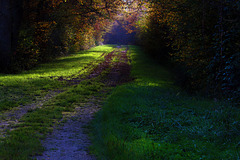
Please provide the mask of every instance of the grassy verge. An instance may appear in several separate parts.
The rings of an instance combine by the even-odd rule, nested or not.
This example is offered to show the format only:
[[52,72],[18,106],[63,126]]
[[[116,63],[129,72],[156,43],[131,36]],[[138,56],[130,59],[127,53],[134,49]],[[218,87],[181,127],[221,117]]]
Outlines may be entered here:
[[225,159],[240,159],[240,109],[232,106],[223,102],[217,102],[187,95],[174,85],[169,72],[148,57],[137,47],[131,46],[130,53],[132,60],[132,76],[136,77],[135,82],[117,87],[108,98],[103,108],[97,115],[92,125],[93,131],[93,141],[92,152],[96,154],[99,159],[119,160],[164,159]]
[[78,73],[92,62],[96,62],[97,63],[104,58],[100,56],[105,52],[111,52],[113,49],[111,45],[106,45],[104,46],[99,46],[86,51],[82,51],[76,54],[71,54],[73,55],[67,57],[63,57],[58,59],[52,63],[43,64],[39,66],[32,70],[23,72],[20,74],[0,74],[0,112],[6,110],[28,103],[30,103],[40,97],[42,97],[47,94],[48,91],[53,90],[64,89],[65,84],[55,79],[59,77],[65,77],[78,74],[83,74],[82,72]]

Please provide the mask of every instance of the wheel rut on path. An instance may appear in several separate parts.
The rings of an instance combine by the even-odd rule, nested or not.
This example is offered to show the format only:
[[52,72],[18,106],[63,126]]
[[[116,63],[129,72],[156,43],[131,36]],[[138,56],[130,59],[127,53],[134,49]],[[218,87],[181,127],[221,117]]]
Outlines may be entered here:
[[64,91],[58,90],[54,91],[51,91],[45,96],[35,101],[34,103],[22,106],[17,107],[9,111],[3,112],[5,113],[0,114],[0,138],[3,137],[5,137],[8,130],[10,131],[16,129],[18,123],[19,125],[20,121],[20,120],[28,111],[37,109],[42,107],[44,103],[55,97],[60,93]]
[[75,111],[67,121],[67,122],[62,125],[64,126],[61,126],[55,129],[54,130],[42,143],[46,150],[43,154],[42,156],[38,156],[34,158],[41,160],[45,159],[56,160],[93,160],[96,158],[95,157],[88,154],[87,148],[91,143],[89,139],[87,134],[88,130],[86,127],[93,117],[95,112],[99,111],[100,107],[98,103],[99,103],[99,99],[93,98],[92,97],[91,102],[86,103],[83,107],[76,107]]

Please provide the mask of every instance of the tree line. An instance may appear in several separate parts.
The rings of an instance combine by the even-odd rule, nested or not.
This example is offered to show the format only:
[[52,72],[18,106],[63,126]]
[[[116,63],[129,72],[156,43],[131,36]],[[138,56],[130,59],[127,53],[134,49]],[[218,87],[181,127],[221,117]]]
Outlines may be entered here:
[[29,69],[40,63],[48,61],[58,56],[64,55],[74,51],[86,49],[98,44],[103,41],[102,36],[105,31],[109,29],[113,17],[117,12],[122,3],[120,0],[116,1],[104,0],[38,0],[0,0],[0,46],[0,66],[1,72],[15,72],[22,70]]
[[240,103],[240,95],[240,27],[240,0],[157,0],[148,1],[148,13],[142,16],[138,21],[138,37],[140,38],[140,42],[148,52],[161,59],[168,59],[172,61],[175,66],[175,70],[178,75],[177,80],[182,86],[192,92],[197,91],[213,97],[225,97],[228,101]]

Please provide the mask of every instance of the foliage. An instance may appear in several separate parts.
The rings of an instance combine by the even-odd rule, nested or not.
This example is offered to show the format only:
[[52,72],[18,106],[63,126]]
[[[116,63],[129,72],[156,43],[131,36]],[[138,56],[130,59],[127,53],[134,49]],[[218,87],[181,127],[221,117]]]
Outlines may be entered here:
[[66,0],[50,1],[40,0],[32,1],[24,0],[23,7],[23,12],[19,34],[17,50],[13,55],[13,61],[11,69],[13,73],[20,70],[29,69],[40,63],[52,60],[57,57],[78,51],[88,49],[99,44],[103,41],[102,37],[113,17],[117,12],[117,11],[122,2],[118,0],[109,2],[107,1],[70,1]]
[[[209,76],[209,82],[213,83],[214,89],[214,94],[219,94],[216,92],[220,92],[222,94],[227,95],[228,100],[235,102],[239,102],[240,94],[239,71],[240,53],[239,46],[240,42],[239,40],[240,30],[239,26],[240,22],[238,15],[240,14],[240,1],[233,3],[233,1],[223,1],[218,5],[220,6],[219,17],[217,24],[215,26],[216,30],[213,36],[214,42],[213,46],[215,53],[212,60],[208,66],[212,77]],[[212,82],[210,78],[215,79]]]
[[[239,86],[240,84],[238,80],[239,76],[239,24],[239,1],[223,0],[216,0],[212,1],[206,0],[199,0],[195,1],[185,0],[176,0],[172,1],[168,0],[149,1],[148,10],[138,22],[140,43],[148,50],[163,59],[170,55],[173,62],[177,64],[177,68],[182,68],[182,72],[179,79],[184,76],[182,86],[186,88],[190,91],[198,91],[216,98],[227,94],[229,100],[238,99],[239,95]],[[175,71],[180,73],[180,70]]]

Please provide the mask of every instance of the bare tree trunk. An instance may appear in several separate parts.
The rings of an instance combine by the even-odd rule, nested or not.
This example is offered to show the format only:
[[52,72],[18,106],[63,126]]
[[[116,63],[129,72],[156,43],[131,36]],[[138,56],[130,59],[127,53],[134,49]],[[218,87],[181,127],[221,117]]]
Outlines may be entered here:
[[14,52],[15,52],[17,44],[17,39],[19,30],[21,15],[22,10],[21,9],[22,4],[22,0],[0,0],[0,72],[3,72],[7,70],[11,63],[11,57]]
[[10,65],[11,44],[11,7],[11,1],[9,0],[0,0],[0,67],[1,71],[4,70],[2,71],[6,70],[6,67]]

